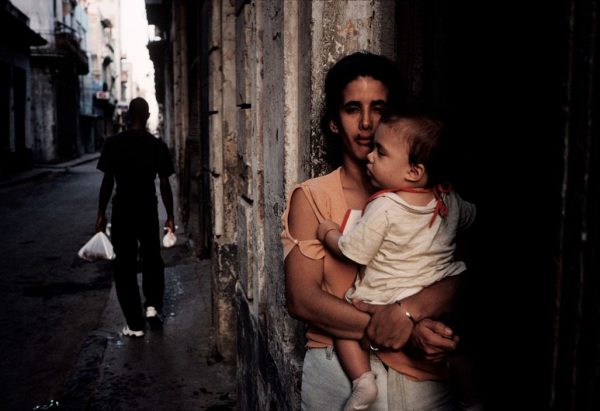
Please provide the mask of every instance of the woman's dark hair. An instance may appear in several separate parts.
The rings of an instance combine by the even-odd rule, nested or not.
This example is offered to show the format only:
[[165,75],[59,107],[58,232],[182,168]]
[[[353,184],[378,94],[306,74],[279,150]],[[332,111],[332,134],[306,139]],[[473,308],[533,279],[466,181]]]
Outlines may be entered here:
[[343,147],[341,139],[330,130],[329,124],[332,119],[339,126],[340,119],[339,112],[343,102],[343,92],[347,84],[359,77],[371,77],[382,82],[388,88],[388,104],[400,108],[408,97],[408,90],[394,62],[386,57],[366,52],[356,52],[340,59],[330,68],[325,78],[324,91],[324,102],[321,113],[320,128],[324,138],[325,158],[331,166],[336,167],[341,164]]

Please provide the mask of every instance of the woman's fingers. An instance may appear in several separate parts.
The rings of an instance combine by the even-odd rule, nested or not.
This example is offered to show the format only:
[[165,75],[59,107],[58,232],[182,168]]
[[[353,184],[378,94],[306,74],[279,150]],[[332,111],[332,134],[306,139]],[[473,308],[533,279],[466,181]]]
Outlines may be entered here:
[[405,344],[409,338],[412,330],[412,323],[398,304],[380,305],[372,305],[358,302],[354,302],[356,308],[364,312],[371,314],[371,320],[367,328],[367,336],[375,347],[396,350],[401,349]]
[[456,350],[460,338],[452,332],[454,331],[448,327],[443,323],[429,319],[424,319],[417,323],[411,337],[411,341],[422,353],[424,357],[432,361],[439,361],[445,358],[451,353]]

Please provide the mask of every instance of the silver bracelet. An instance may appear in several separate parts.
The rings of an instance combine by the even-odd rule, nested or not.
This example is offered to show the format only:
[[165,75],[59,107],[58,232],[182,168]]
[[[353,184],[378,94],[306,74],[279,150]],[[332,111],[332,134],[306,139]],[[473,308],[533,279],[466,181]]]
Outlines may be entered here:
[[405,311],[405,314],[410,320],[413,324],[414,325],[416,325],[417,321],[414,318],[410,313],[409,311]]
[[[405,310],[405,314],[413,324],[414,326],[418,322],[411,314],[408,310]],[[402,304],[401,300],[396,303],[401,306]]]

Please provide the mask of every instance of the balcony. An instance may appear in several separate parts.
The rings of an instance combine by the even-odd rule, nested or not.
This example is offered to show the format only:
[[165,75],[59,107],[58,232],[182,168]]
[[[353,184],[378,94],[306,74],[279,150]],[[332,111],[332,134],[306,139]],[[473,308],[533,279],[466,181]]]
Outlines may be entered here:
[[86,75],[89,71],[88,58],[86,53],[80,48],[80,39],[77,33],[72,28],[61,23],[57,22],[55,29],[55,40],[56,48],[58,52],[73,59],[77,69],[77,73],[81,75]]
[[9,43],[13,42],[29,52],[29,46],[42,46],[48,43],[47,41],[29,27],[29,18],[17,8],[9,2],[3,1],[0,0],[0,22],[2,23],[5,40]]

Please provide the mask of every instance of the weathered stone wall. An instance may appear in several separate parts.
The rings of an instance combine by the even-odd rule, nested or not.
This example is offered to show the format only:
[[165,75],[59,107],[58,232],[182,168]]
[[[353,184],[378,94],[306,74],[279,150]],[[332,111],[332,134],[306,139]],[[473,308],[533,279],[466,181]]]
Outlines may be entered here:
[[213,235],[212,263],[213,273],[213,316],[215,328],[217,332],[217,349],[225,360],[232,361],[235,357],[235,320],[234,309],[235,290],[238,273],[237,232],[237,159],[236,112],[235,29],[235,2],[227,0],[213,0],[212,7],[211,31],[209,41],[209,111],[210,167],[211,179]]
[[172,112],[172,133],[174,145],[173,149],[175,158],[175,164],[178,169],[183,170],[185,158],[185,140],[188,136],[189,116],[188,93],[188,61],[187,38],[187,20],[185,17],[186,8],[184,2],[173,2],[171,12],[172,20],[170,37],[172,40],[171,45],[172,49],[173,97],[174,110]]

